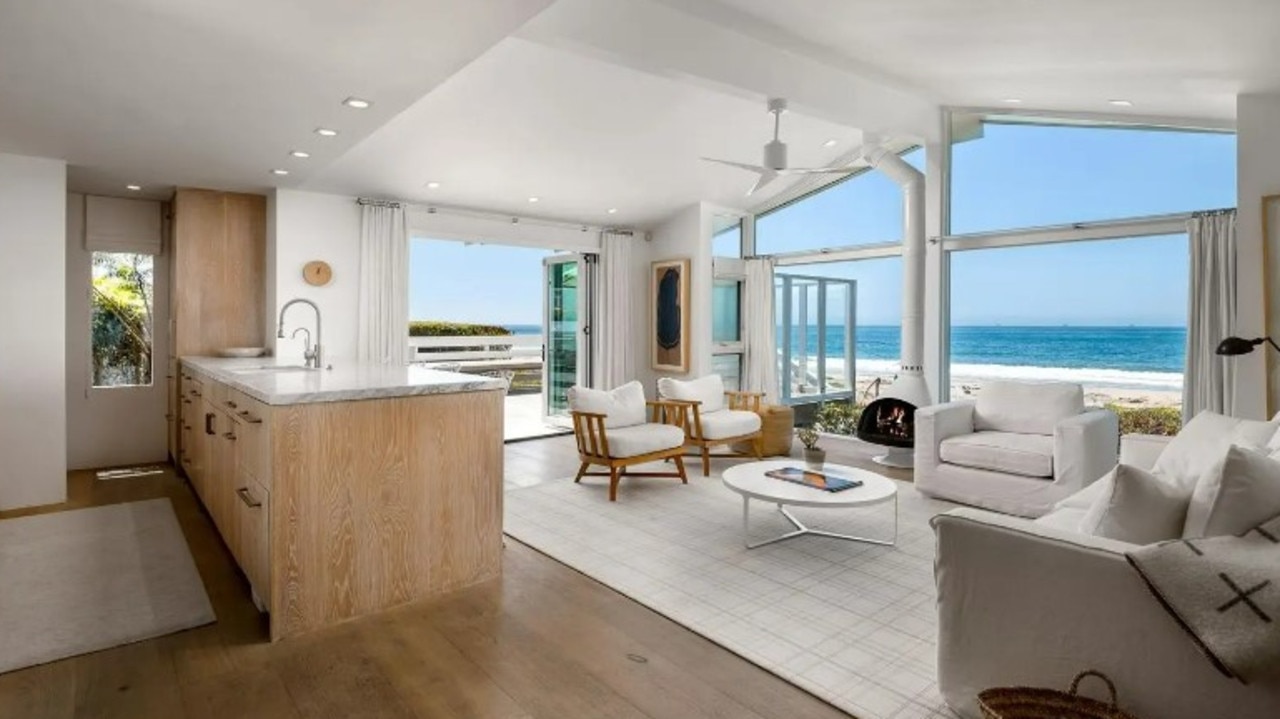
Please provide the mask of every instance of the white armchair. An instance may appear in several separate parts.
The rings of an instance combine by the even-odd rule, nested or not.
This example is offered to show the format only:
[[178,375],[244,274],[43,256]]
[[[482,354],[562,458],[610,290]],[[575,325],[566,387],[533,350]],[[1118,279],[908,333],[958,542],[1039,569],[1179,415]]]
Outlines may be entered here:
[[914,480],[916,488],[924,494],[1019,516],[1036,518],[1050,511],[1054,504],[1102,477],[1116,465],[1119,440],[1117,416],[1108,410],[1084,410],[1082,387],[1068,383],[993,382],[986,385],[975,400],[954,402],[917,409],[915,416]]
[[682,423],[686,431],[686,444],[700,451],[704,476],[709,476],[710,457],[741,456],[737,454],[713,455],[709,452],[712,447],[742,443],[750,443],[753,455],[758,459],[762,458],[763,447],[762,420],[760,414],[763,393],[726,391],[722,377],[713,374],[692,381],[682,381],[671,378],[658,379],[658,389],[662,400],[680,404],[687,410]]

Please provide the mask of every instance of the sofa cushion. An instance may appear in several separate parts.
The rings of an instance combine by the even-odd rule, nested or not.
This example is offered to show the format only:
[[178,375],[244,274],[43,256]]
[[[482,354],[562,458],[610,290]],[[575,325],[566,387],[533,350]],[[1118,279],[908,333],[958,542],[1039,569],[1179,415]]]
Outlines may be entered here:
[[1080,414],[1084,409],[1083,389],[1079,384],[1058,382],[1027,382],[993,381],[983,385],[977,396],[974,414],[974,429],[993,431],[1051,435],[1061,420]]
[[1088,508],[1070,507],[1064,507],[1060,504],[1054,510],[1036,519],[1032,520],[1034,524],[1072,532],[1079,532],[1081,523],[1087,512]]
[[1199,480],[1191,497],[1182,536],[1189,538],[1240,534],[1280,514],[1280,463],[1268,457],[1264,450],[1232,445]]
[[1199,413],[1181,429],[1160,454],[1152,469],[1154,473],[1168,477],[1189,491],[1195,488],[1200,479],[1222,459],[1228,447],[1235,444],[1257,447],[1266,445],[1276,432],[1278,423],[1234,418],[1206,410]]
[[605,391],[577,386],[570,387],[567,393],[568,404],[571,410],[606,415],[605,424],[607,428],[625,427],[644,423],[646,419],[646,403],[643,387],[639,381],[632,381],[610,391]]
[[747,411],[723,409],[719,411],[708,413],[699,413],[703,439],[722,439],[742,436],[754,433],[760,430],[762,425],[761,417],[756,413]]
[[1120,464],[1106,476],[1093,484],[1101,486],[1093,503],[1084,513],[1079,526],[1081,533],[1138,544],[1147,544],[1180,538],[1186,517],[1190,495],[1177,484],[1145,470],[1125,464]]
[[940,444],[939,457],[943,462],[980,469],[1037,478],[1051,478],[1053,474],[1053,437],[1039,434],[1023,434],[1007,432],[980,431],[975,433],[948,438]]
[[725,407],[725,390],[722,378],[718,375],[713,374],[692,381],[683,381],[670,378],[659,378],[658,383],[658,390],[661,397],[675,400],[700,402],[700,412],[717,412]]
[[682,429],[669,424],[639,424],[610,430],[606,433],[609,447],[609,456],[613,458],[626,458],[684,446],[685,436]]

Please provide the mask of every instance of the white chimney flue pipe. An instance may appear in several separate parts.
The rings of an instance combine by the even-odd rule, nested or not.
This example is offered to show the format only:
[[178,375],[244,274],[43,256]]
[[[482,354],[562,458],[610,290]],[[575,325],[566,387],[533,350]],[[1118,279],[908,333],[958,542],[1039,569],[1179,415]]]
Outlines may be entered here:
[[924,305],[924,293],[926,254],[925,215],[925,176],[896,154],[883,147],[878,147],[865,155],[872,167],[882,172],[901,187],[903,192],[903,229],[902,252],[903,276],[900,355],[901,375],[893,384],[886,394],[908,401],[917,406],[926,406],[932,403],[923,375]]

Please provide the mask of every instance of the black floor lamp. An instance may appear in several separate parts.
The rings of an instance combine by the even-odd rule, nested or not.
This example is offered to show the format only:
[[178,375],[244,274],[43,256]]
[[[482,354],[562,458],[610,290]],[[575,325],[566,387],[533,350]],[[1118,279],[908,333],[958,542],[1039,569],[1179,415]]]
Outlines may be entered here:
[[1221,356],[1236,356],[1250,353],[1258,346],[1265,342],[1269,343],[1280,353],[1280,346],[1269,337],[1248,339],[1232,336],[1223,339],[1216,348],[1215,353]]

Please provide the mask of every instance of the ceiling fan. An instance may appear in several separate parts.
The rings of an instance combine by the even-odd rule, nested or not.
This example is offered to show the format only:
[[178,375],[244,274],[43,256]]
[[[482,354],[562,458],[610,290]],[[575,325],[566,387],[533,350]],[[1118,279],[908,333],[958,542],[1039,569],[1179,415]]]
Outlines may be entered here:
[[[855,172],[868,166],[861,153],[849,163],[838,166],[810,168],[791,168],[787,166],[787,145],[779,139],[780,121],[781,115],[787,111],[787,101],[782,98],[770,98],[767,103],[768,110],[774,117],[774,137],[763,147],[763,163],[758,165],[705,157],[701,158],[705,161],[715,163],[753,172],[758,175],[757,181],[745,194],[750,196],[781,176],[815,174],[846,174]],[[869,146],[870,142],[864,142],[864,147]]]

